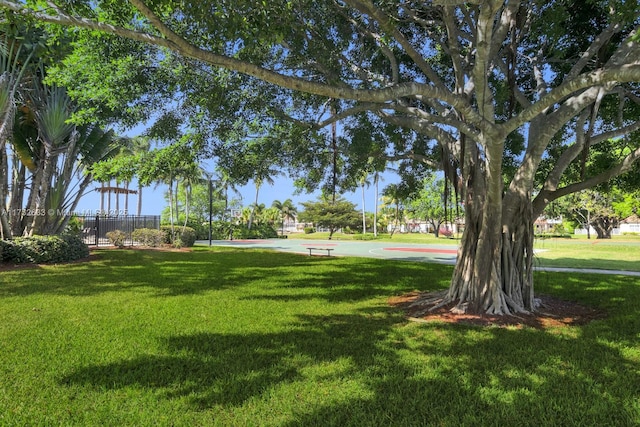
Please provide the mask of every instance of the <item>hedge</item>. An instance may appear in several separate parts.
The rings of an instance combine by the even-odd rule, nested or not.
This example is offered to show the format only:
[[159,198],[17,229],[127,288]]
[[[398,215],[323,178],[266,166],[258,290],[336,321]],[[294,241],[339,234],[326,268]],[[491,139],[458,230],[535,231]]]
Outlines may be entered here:
[[16,263],[53,263],[73,261],[87,257],[89,254],[89,249],[80,236],[72,234],[65,234],[61,235],[21,237],[10,240],[0,240],[0,254],[2,261]]
[[132,233],[132,240],[137,242],[143,246],[152,247],[157,247],[161,245],[165,237],[165,232],[161,230],[146,228],[135,229]]
[[190,247],[194,246],[196,239],[196,233],[194,229],[190,227],[185,227],[178,225],[174,225],[173,230],[174,234],[174,238],[172,238],[172,229],[170,225],[162,225],[160,228],[164,235],[163,242],[174,246],[183,247]]

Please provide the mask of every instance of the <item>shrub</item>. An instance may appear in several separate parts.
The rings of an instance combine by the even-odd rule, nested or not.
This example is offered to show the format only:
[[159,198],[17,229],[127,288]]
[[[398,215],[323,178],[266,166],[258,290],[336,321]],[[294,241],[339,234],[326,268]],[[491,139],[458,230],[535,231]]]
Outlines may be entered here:
[[375,240],[379,238],[372,233],[369,233],[365,234],[357,234],[353,236],[353,239],[356,240],[364,240],[362,241]]
[[156,247],[160,246],[163,242],[164,236],[164,232],[160,230],[147,228],[140,228],[132,231],[132,240],[136,241],[143,246],[152,247]]
[[[234,227],[234,225],[227,221],[214,221],[212,224],[212,239],[219,240],[224,240],[229,238]],[[208,240],[208,231],[206,237]]]
[[110,243],[117,247],[121,248],[124,247],[124,243],[127,236],[125,235],[127,234],[120,230],[114,230],[109,232],[108,233],[107,231],[106,236]]
[[253,224],[250,231],[244,223],[239,225],[235,225],[233,229],[233,238],[244,239],[259,239],[274,238],[278,237],[277,231],[272,225],[268,224]]
[[572,238],[572,235],[567,233],[542,233],[540,234],[536,234],[535,237],[538,238],[542,239],[551,238]]
[[310,234],[315,233],[315,228],[313,227],[304,227],[304,233],[306,234]]
[[83,220],[74,214],[69,220],[65,228],[64,233],[67,234],[73,234],[80,235],[82,234],[83,226]]
[[89,249],[82,239],[81,235],[73,233],[66,233],[61,235],[61,238],[64,240],[66,247],[64,250],[64,261],[71,261],[84,258],[89,256]]
[[171,245],[177,247],[192,247],[195,243],[196,237],[196,233],[194,229],[189,227],[185,227],[174,225],[173,229],[174,235],[172,235],[171,225],[164,225],[160,227],[163,237],[163,242]]
[[450,238],[453,234],[452,230],[451,230],[448,228],[440,228],[438,233],[440,234],[438,235],[448,238]]
[[66,262],[84,258],[89,255],[89,251],[87,247],[79,236],[71,234],[65,234],[58,236],[43,236],[21,237],[8,241],[6,240],[0,241],[2,260],[15,263],[45,263]]

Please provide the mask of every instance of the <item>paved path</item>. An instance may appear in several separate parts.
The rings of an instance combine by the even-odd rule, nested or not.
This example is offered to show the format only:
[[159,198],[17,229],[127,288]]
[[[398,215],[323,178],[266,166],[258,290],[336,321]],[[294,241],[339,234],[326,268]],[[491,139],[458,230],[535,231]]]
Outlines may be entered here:
[[[453,244],[432,244],[398,243],[386,241],[352,241],[330,240],[282,239],[266,239],[262,240],[235,240],[231,241],[215,240],[211,242],[213,246],[224,246],[269,249],[280,251],[309,255],[309,248],[332,248],[331,256],[353,256],[421,262],[435,262],[453,265],[456,261],[457,245]],[[640,272],[613,270],[564,268],[550,267],[540,267],[536,269],[542,271],[573,272],[600,274],[616,274],[640,277]],[[200,240],[195,243],[201,245],[209,245],[209,240]],[[324,255],[322,251],[316,254]]]

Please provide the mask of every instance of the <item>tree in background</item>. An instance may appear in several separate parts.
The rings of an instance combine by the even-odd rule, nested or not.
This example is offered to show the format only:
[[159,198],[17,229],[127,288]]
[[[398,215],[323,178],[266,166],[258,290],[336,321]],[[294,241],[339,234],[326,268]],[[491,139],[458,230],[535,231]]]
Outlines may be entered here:
[[321,196],[317,202],[301,202],[304,209],[298,216],[299,222],[312,223],[317,227],[329,229],[329,240],[333,235],[337,230],[348,227],[357,227],[360,220],[360,214],[356,209],[356,205],[339,196],[333,201],[328,196]]
[[399,230],[405,218],[405,203],[408,199],[411,191],[405,185],[399,184],[390,184],[384,188],[382,192],[382,207],[387,210],[392,207],[392,215],[387,215],[392,218],[394,225],[391,232],[391,238],[395,231]]
[[[3,170],[0,188],[0,198],[3,208],[2,220],[0,224],[2,237],[41,234],[56,234],[65,230],[71,215],[93,179],[89,169],[94,163],[115,155],[121,142],[112,131],[105,131],[95,123],[76,124],[71,119],[78,106],[68,95],[66,88],[46,83],[48,72],[53,64],[65,55],[64,47],[51,42],[51,35],[41,29],[10,16],[0,22],[0,103],[3,109],[0,130],[0,164]],[[8,147],[11,152],[10,162],[6,151]]]
[[612,206],[611,199],[607,194],[600,193],[594,190],[584,190],[580,192],[573,194],[569,197],[570,208],[568,214],[580,223],[587,231],[587,237],[590,238],[590,228],[593,227],[597,234],[597,239],[610,239],[613,228],[617,226],[619,219],[615,213]]
[[297,213],[297,209],[293,203],[291,199],[287,199],[283,202],[276,200],[273,201],[272,206],[274,208],[279,212],[279,216],[281,224],[281,235],[284,235],[284,227],[285,221],[295,221]]
[[443,179],[437,179],[434,175],[424,179],[423,186],[418,193],[412,195],[407,204],[407,209],[410,214],[415,217],[425,221],[430,225],[434,232],[435,237],[439,236],[440,226],[450,218],[457,216],[459,212],[456,208],[455,204],[451,202],[450,198],[446,197],[445,187],[445,183]]
[[618,214],[621,219],[625,219],[633,215],[638,215],[640,212],[640,189],[636,189],[635,191],[627,193],[622,193],[616,200],[612,202],[613,210]]
[[587,231],[587,238],[591,239],[591,227],[596,231],[597,239],[610,239],[614,228],[618,226],[620,221],[634,214],[640,207],[640,202],[638,198],[638,191],[628,192],[617,186],[610,186],[604,191],[598,191],[594,189],[584,190],[578,193],[572,194],[549,206],[554,210],[548,209],[549,217],[563,217],[574,221]]

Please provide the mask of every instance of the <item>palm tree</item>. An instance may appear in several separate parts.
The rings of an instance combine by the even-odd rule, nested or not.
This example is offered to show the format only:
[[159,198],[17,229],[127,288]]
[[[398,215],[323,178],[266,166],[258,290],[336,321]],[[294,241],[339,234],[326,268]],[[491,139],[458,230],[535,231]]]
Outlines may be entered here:
[[[28,211],[35,212],[46,211],[49,194],[59,155],[71,148],[77,141],[78,135],[74,125],[69,122],[74,108],[70,99],[63,88],[41,86],[35,85],[38,89],[33,92],[32,100],[35,107],[35,118],[38,129],[40,148],[38,155],[38,166],[32,180],[31,194],[29,200]],[[45,215],[36,215],[31,222],[27,222],[24,234],[29,235],[42,232],[46,217]]]
[[214,187],[214,191],[220,194],[224,191],[223,193],[225,204],[220,220],[224,221],[230,209],[229,190],[241,198],[243,198],[235,183],[231,178],[229,172],[218,166],[215,170],[214,175],[212,175],[212,183]]
[[366,219],[365,198],[365,185],[369,187],[370,183],[367,179],[367,174],[363,173],[361,177],[360,182],[362,193],[362,224],[363,228],[362,233],[363,235],[366,234]]
[[[255,166],[253,179],[256,187],[256,191],[255,202],[253,206],[258,206],[258,199],[259,191],[261,187],[265,182],[270,185],[274,185],[274,181],[273,177],[281,173],[280,171],[272,167],[272,166],[267,159],[258,159],[258,164]],[[250,231],[255,214],[252,210],[252,214],[249,220],[248,228]]]
[[[36,52],[42,34],[27,30],[19,22],[11,22],[5,21],[0,30],[0,93],[0,203],[4,206],[9,193],[8,177],[13,175],[12,190],[10,197],[12,203],[16,202],[16,195],[22,196],[24,189],[24,182],[15,182],[16,174],[9,174],[9,165],[6,147],[6,143],[12,133],[15,120],[18,101],[20,97],[22,88],[29,89],[29,85],[25,84],[25,76],[29,75],[37,67]],[[13,234],[10,225],[10,218],[6,215],[0,215],[0,238],[11,238]],[[16,162],[16,154],[12,163],[14,171],[24,174],[25,170],[20,162]],[[12,204],[9,212],[20,212],[22,207],[20,204],[15,210]],[[13,215],[11,222],[16,223],[13,219],[17,216]],[[10,21],[15,18],[12,14]]]
[[[127,140],[127,150],[130,154],[135,156],[139,154],[148,152],[150,150],[151,144],[148,138],[140,136],[131,138]],[[143,186],[138,179],[138,187],[137,216],[141,216]]]
[[383,205],[389,206],[394,205],[395,207],[394,222],[395,224],[391,236],[392,236],[397,229],[400,223],[401,211],[401,206],[404,200],[403,190],[399,184],[389,184],[383,191]]
[[291,199],[287,199],[283,202],[278,201],[280,200],[276,200],[272,203],[272,207],[278,210],[280,214],[281,224],[281,235],[284,235],[284,224],[286,220],[295,220],[296,218],[297,210]]
[[[121,150],[122,139],[116,137],[113,131],[105,131],[98,126],[92,125],[85,125],[77,128],[78,138],[66,152],[63,167],[55,177],[55,181],[51,189],[51,194],[56,196],[50,198],[49,208],[56,212],[53,216],[48,218],[47,233],[55,234],[63,231],[70,219],[70,215],[57,215],[61,212],[69,213],[75,211],[81,198],[94,178],[89,168],[95,163],[115,156]],[[55,204],[54,200],[59,200]]]
[[255,201],[253,205],[252,204],[252,209],[248,224],[248,229],[251,230],[254,221],[256,216],[256,208],[258,207],[258,203],[259,191],[263,183],[266,182],[270,185],[273,185],[274,181],[269,175],[259,175],[254,178],[255,188],[256,186]]
[[261,217],[263,221],[269,224],[274,227],[277,222],[280,221],[281,215],[280,211],[276,208],[272,206],[263,210]]
[[373,228],[374,232],[374,236],[377,237],[378,233],[377,233],[378,211],[379,190],[380,172],[375,170],[374,175],[375,200],[374,221]]

